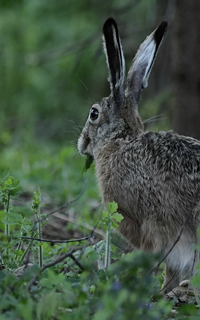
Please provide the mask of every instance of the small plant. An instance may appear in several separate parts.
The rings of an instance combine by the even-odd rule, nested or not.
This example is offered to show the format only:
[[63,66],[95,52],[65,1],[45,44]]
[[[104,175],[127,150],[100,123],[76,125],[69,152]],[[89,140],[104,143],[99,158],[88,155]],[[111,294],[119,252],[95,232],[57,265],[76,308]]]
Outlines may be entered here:
[[[16,200],[18,196],[22,190],[19,180],[14,179],[10,174],[9,170],[6,170],[1,176],[0,192],[1,196],[1,203],[2,203],[4,207],[4,211],[5,215],[4,214],[3,222],[5,226],[5,241],[9,242],[10,234],[10,225],[17,224],[17,222],[21,222],[21,216],[12,212],[11,207],[11,200]],[[7,259],[8,261],[9,254],[10,254],[9,250],[9,246],[6,246],[5,251],[1,254],[2,262],[4,264]]]
[[[7,171],[2,183],[1,188],[1,193],[2,203],[3,203],[6,215],[6,218],[8,218],[10,210],[10,202],[12,199],[16,199],[22,190],[19,180],[15,180],[12,176],[8,176],[8,172],[10,171]],[[8,236],[10,235],[9,225],[10,224],[5,222],[5,235]]]

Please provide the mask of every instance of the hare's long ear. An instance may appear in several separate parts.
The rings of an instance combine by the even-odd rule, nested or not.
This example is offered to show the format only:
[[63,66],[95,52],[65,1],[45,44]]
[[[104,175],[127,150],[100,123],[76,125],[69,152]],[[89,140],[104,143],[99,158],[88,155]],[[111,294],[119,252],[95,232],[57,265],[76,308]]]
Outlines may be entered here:
[[127,88],[128,94],[133,96],[137,103],[139,101],[142,90],[147,87],[148,83],[148,79],[160,45],[163,39],[165,33],[167,29],[167,22],[163,21],[155,31],[148,36],[142,44],[141,44],[129,70],[127,80]]
[[109,77],[108,79],[110,83],[111,93],[113,95],[115,102],[121,104],[124,98],[124,94],[125,72],[125,64],[124,57],[118,31],[117,24],[113,18],[109,18],[104,24],[103,29],[103,42],[104,50],[106,55],[107,63],[109,71]]

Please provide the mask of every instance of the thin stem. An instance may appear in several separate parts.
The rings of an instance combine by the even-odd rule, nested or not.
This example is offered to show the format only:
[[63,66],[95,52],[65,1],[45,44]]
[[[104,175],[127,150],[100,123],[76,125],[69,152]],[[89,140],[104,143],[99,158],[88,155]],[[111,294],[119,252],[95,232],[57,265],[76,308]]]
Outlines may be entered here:
[[[42,239],[41,224],[40,215],[40,211],[38,207],[37,212],[35,212],[35,215],[36,217],[38,230],[37,231],[38,238]],[[38,257],[40,269],[42,267],[43,263],[42,247],[41,243],[38,248]]]
[[[32,205],[32,209],[35,215],[36,221],[37,230],[37,234],[38,238],[42,238],[42,223],[40,211],[41,197],[41,192],[39,187],[38,186],[37,191],[34,192],[34,195]],[[42,244],[40,243],[38,247],[38,259],[40,268],[42,267],[43,263],[43,259]]]
[[105,269],[107,270],[110,264],[110,260],[111,246],[111,220],[108,224],[108,228],[106,232],[106,241],[105,256]]
[[[40,268],[42,267],[43,263],[43,257],[42,244],[40,244],[39,249],[39,264]],[[39,238],[42,238],[41,224],[40,217],[40,209],[38,208],[39,213],[38,211],[39,218],[38,225],[38,234]]]
[[[8,191],[7,200],[5,211],[7,213],[9,213],[10,199],[10,194]],[[10,234],[10,229],[9,224],[5,223],[5,236],[8,238]],[[7,256],[9,256],[9,251],[8,246],[5,251]]]
[[31,242],[29,242],[29,243],[21,258],[20,261],[20,265],[24,260],[24,259],[28,252],[31,246]]
[[[7,214],[8,212],[9,214],[10,199],[10,194],[8,193],[7,201],[5,210]],[[10,235],[10,231],[9,224],[6,223],[5,226],[5,235],[8,237]]]

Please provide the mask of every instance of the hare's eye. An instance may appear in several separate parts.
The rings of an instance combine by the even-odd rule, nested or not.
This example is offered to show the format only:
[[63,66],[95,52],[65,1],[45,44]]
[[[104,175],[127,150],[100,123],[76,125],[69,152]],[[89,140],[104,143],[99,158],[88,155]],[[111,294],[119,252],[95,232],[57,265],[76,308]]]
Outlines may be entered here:
[[92,108],[91,111],[90,115],[90,119],[94,121],[95,120],[97,119],[99,115],[99,111],[95,108]]

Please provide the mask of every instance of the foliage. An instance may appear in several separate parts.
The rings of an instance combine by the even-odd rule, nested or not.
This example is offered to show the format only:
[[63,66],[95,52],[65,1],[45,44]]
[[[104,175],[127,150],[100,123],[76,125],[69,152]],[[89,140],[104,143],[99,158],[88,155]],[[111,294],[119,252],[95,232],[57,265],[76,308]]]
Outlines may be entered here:
[[[93,245],[89,244],[88,240],[69,243],[54,244],[32,240],[26,240],[27,235],[33,238],[41,237],[33,220],[32,210],[35,216],[36,223],[40,223],[41,229],[46,219],[40,214],[41,198],[41,192],[39,188],[33,192],[33,198],[32,203],[28,203],[29,216],[22,208],[20,213],[16,213],[16,204],[22,190],[20,182],[11,177],[9,171],[1,175],[0,189],[2,202],[4,207],[2,224],[10,224],[10,234],[1,235],[1,255],[0,288],[1,300],[0,309],[1,319],[39,320],[44,319],[92,319],[96,320],[117,319],[148,319],[156,320],[173,318],[172,309],[174,304],[166,300],[159,294],[160,281],[158,277],[153,276],[151,271],[155,265],[159,261],[159,257],[138,251],[124,255],[112,242],[112,229],[118,228],[118,223],[124,218],[117,211],[117,203],[109,203],[106,211],[102,212],[98,226],[110,235],[104,240],[97,241],[92,231],[90,238],[93,239]],[[180,309],[180,313],[177,314],[176,319],[186,319],[189,314],[191,319],[196,320],[196,308],[191,307],[187,309]],[[43,251],[42,264],[40,262],[38,251],[41,246]],[[28,260],[34,263],[28,265]],[[8,206],[8,194],[10,197]]]

